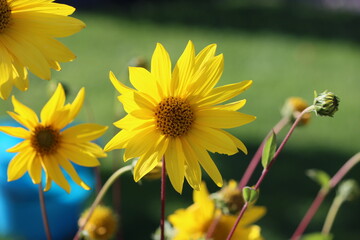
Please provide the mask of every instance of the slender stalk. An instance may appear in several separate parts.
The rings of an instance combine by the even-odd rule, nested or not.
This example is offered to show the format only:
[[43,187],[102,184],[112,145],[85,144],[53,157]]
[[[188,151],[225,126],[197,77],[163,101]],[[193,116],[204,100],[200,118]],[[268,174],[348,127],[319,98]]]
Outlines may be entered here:
[[222,213],[219,214],[219,215],[214,218],[212,222],[207,231],[206,237],[205,240],[207,240],[211,239],[212,236],[219,222],[222,215]]
[[323,235],[327,235],[329,234],[334,222],[336,216],[340,208],[340,207],[344,201],[344,198],[341,196],[337,196],[332,203],[332,204],[326,217],[325,222],[323,227],[322,232]]
[[[268,166],[263,170],[261,175],[258,180],[254,188],[256,190],[259,188],[265,177],[268,173],[272,166],[275,162],[278,156],[284,147],[286,143],[289,139],[296,127],[300,121],[303,115],[313,110],[314,108],[315,107],[311,106],[302,111],[297,117],[295,121],[288,132],[277,150],[274,155]],[[235,230],[243,215],[247,208],[248,203],[246,203],[239,214],[237,219],[234,225],[227,238],[227,240],[230,240]]]
[[327,189],[322,188],[318,193],[318,194],[295,231],[292,236],[290,240],[296,240],[300,239],[300,238],[318,209],[321,204],[327,195],[329,191],[337,185],[347,173],[353,167],[359,162],[360,162],[360,152],[359,152],[349,159],[338,171],[335,175],[331,178],[329,186]]
[[266,141],[270,136],[273,130],[275,134],[278,134],[289,122],[289,117],[283,117],[266,136],[258,148],[256,152],[250,162],[238,185],[238,188],[241,189],[246,186],[251,177],[260,161],[262,154],[263,148]]
[[108,180],[107,180],[98,194],[95,199],[92,205],[91,206],[87,216],[86,217],[84,221],[79,228],[74,238],[74,240],[78,240],[80,236],[81,233],[92,215],[96,207],[101,201],[110,187],[115,181],[118,177],[119,177],[124,173],[131,170],[132,168],[132,166],[130,164],[119,169],[110,176]]
[[44,227],[45,232],[46,234],[47,240],[51,240],[51,234],[49,226],[49,223],[46,210],[45,201],[44,195],[42,187],[42,185],[40,182],[39,187],[39,199],[40,203],[41,211]]
[[236,220],[236,221],[231,230],[226,240],[231,240],[232,237],[241,219],[245,212],[248,207],[249,202],[245,202],[245,203],[242,208],[237,219]]
[[160,222],[161,238],[159,239],[164,240],[165,238],[165,228],[164,230],[165,222],[165,209],[166,191],[166,169],[165,160],[165,156],[163,156],[162,159],[162,167],[161,186],[161,217]]

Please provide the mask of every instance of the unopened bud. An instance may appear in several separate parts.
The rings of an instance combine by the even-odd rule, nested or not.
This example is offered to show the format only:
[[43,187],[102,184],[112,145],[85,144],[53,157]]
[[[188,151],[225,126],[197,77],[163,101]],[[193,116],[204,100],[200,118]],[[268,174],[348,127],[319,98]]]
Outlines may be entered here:
[[326,90],[318,95],[317,94],[315,90],[315,93],[314,106],[316,114],[322,116],[328,116],[333,117],[334,113],[339,110],[338,109],[339,103],[339,98],[333,93]]

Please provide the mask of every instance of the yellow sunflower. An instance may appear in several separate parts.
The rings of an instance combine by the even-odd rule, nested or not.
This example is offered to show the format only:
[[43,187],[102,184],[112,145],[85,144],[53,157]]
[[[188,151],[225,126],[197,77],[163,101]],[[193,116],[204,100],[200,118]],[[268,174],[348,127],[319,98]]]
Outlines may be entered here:
[[[220,217],[219,221],[212,235],[211,239],[216,240],[222,240],[226,239],[236,221],[237,216],[229,215],[220,215],[220,211],[216,210],[214,201],[210,197],[205,184],[204,183],[200,191],[193,191],[193,197],[194,203],[186,209],[180,209],[168,217],[168,219],[175,229],[175,235],[171,240],[195,240],[205,238],[210,226],[214,220],[216,218]],[[261,240],[263,239],[260,233],[260,227],[256,225],[250,225],[259,219],[264,215],[266,211],[264,207],[256,206],[252,206],[246,211],[237,228],[232,238],[232,239],[251,240]]]
[[64,105],[65,101],[65,96],[63,88],[61,84],[59,84],[54,94],[43,108],[40,115],[42,121],[39,121],[38,117],[34,111],[21,103],[13,96],[12,101],[14,108],[14,112],[8,112],[11,117],[25,127],[18,127],[0,126],[0,131],[25,140],[6,151],[17,153],[14,158],[10,161],[8,168],[8,181],[12,181],[18,179],[28,172],[34,184],[40,183],[42,175],[42,167],[46,175],[46,184],[45,191],[51,187],[52,180],[69,193],[70,191],[70,186],[63,174],[61,167],[65,170],[77,184],[81,186],[85,189],[90,189],[80,178],[69,160],[79,165],[90,167],[98,166],[99,162],[97,158],[106,156],[101,147],[94,143],[90,142],[98,138],[106,131],[107,127],[96,124],[86,123],[76,125],[64,129],[68,124],[72,122],[80,110],[84,100],[85,90],[81,89],[78,94],[73,103]]
[[0,98],[5,99],[10,95],[13,85],[23,91],[28,89],[28,76],[27,69],[40,78],[48,80],[51,78],[50,68],[57,70],[61,69],[59,62],[67,62],[73,60],[76,56],[66,47],[54,38],[69,36],[81,30],[85,25],[82,21],[68,16],[74,12],[76,8],[63,4],[53,3],[53,0],[0,0]]
[[223,71],[223,54],[215,56],[216,44],[209,45],[196,55],[193,44],[190,40],[172,72],[170,58],[167,52],[162,45],[158,43],[151,60],[151,72],[139,67],[129,67],[130,80],[135,89],[130,88],[118,81],[112,72],[110,72],[110,79],[115,87],[121,94],[118,98],[128,115],[113,124],[122,130],[112,138],[105,147],[105,151],[125,148],[124,155],[124,161],[134,158],[139,157],[134,170],[134,180],[138,181],[156,166],[164,155],[169,178],[174,188],[181,193],[185,176],[191,186],[198,190],[201,183],[201,165],[218,186],[222,186],[223,182],[221,175],[207,151],[231,155],[237,153],[239,149],[246,153],[246,147],[240,140],[222,129],[238,127],[254,120],[254,116],[236,112],[245,105],[245,100],[219,105],[236,96],[250,87],[252,83],[250,80],[214,88],[218,82]]

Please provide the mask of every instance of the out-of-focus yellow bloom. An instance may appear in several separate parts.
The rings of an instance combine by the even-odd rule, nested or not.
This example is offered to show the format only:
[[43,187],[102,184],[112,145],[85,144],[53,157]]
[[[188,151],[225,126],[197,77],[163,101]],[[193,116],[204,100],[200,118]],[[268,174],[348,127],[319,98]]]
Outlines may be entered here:
[[[179,209],[173,214],[169,216],[168,220],[174,227],[176,234],[173,240],[194,240],[206,237],[209,227],[216,217],[220,217],[219,221],[213,233],[212,238],[214,240],[225,240],[236,220],[236,216],[221,214],[219,210],[216,210],[214,202],[210,197],[205,184],[203,183],[200,191],[194,191],[193,194],[194,203],[186,209]],[[265,214],[265,207],[253,206],[246,211],[237,228],[233,236],[233,239],[249,240],[259,240],[263,239],[260,232],[260,227],[256,225],[251,225]]]
[[34,184],[40,183],[42,175],[42,167],[46,175],[46,184],[45,191],[51,187],[52,180],[69,193],[70,191],[70,186],[63,174],[61,167],[65,170],[77,184],[81,186],[85,189],[90,189],[80,178],[69,160],[79,165],[89,167],[99,166],[99,162],[97,158],[106,156],[102,149],[92,141],[98,138],[106,131],[107,127],[96,124],[86,123],[75,125],[64,130],[65,127],[74,120],[83,105],[85,90],[81,89],[72,104],[65,104],[65,95],[61,84],[59,84],[54,94],[43,108],[40,115],[41,121],[33,110],[22,104],[14,97],[11,99],[14,106],[14,112],[9,112],[10,116],[25,127],[16,127],[0,126],[0,131],[25,140],[6,151],[11,152],[18,153],[10,162],[8,168],[8,181],[12,181],[21,177],[28,172]]
[[[307,102],[303,99],[299,97],[291,97],[286,100],[286,101],[281,111],[283,116],[285,116],[289,117],[292,122],[294,122],[298,115],[309,106]],[[311,117],[311,113],[305,113],[302,117],[299,123],[301,125],[305,125],[309,122]]]
[[83,29],[85,25],[82,21],[68,16],[74,12],[76,8],[63,4],[55,3],[51,0],[0,0],[0,98],[6,99],[10,94],[14,85],[22,91],[27,90],[28,86],[28,70],[40,78],[47,80],[51,78],[50,68],[57,70],[61,69],[59,62],[69,62],[77,57],[66,47],[54,38],[65,37],[69,36]]
[[216,44],[209,45],[196,55],[193,43],[190,41],[179,59],[173,71],[171,71],[171,63],[169,55],[162,45],[158,43],[152,58],[150,72],[143,68],[137,67],[129,67],[130,80],[135,89],[126,86],[117,80],[111,71],[110,78],[114,86],[122,94],[118,97],[128,115],[113,124],[122,130],[105,145],[105,151],[124,148],[124,161],[137,157],[139,158],[134,170],[134,180],[138,181],[154,168],[165,155],[166,169],[171,182],[176,191],[182,192],[184,177],[192,187],[198,190],[201,184],[201,165],[217,185],[221,187],[223,183],[221,175],[208,152],[216,152],[229,155],[235,154],[240,150],[247,153],[245,145],[238,139],[222,129],[232,128],[244,125],[255,120],[255,117],[237,111],[245,105],[245,100],[238,101],[222,105],[226,101],[230,100],[250,87],[252,83],[250,80],[215,88],[223,72],[223,54],[215,56]]
[[[106,206],[98,205],[95,209],[91,216],[89,220],[86,224],[84,230],[84,234],[91,240],[107,240],[111,238],[116,232],[118,223],[118,217],[114,214],[112,209]],[[79,220],[79,225],[82,225],[82,223],[88,215],[89,210],[84,211],[81,216]]]

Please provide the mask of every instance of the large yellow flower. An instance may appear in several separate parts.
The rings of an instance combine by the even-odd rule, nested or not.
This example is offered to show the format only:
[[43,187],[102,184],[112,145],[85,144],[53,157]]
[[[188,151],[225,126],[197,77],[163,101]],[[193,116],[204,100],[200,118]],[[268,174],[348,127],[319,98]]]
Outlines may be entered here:
[[[224,240],[230,232],[235,222],[237,217],[232,215],[221,215],[219,211],[215,209],[215,203],[210,197],[205,184],[204,184],[200,191],[193,191],[193,197],[194,203],[186,209],[180,209],[168,217],[168,219],[175,229],[176,233],[172,240],[195,240],[204,238],[207,234],[210,226],[215,218],[220,218],[212,235],[211,239],[216,240]],[[260,227],[256,225],[250,225],[263,216],[266,211],[264,207],[256,206],[252,206],[246,211],[237,228],[232,238],[232,239],[251,240],[261,240]]]
[[0,126],[0,131],[25,140],[6,151],[18,153],[10,162],[8,168],[8,181],[12,181],[21,177],[28,172],[34,184],[40,183],[42,174],[42,167],[46,175],[46,184],[45,191],[50,188],[52,180],[68,192],[70,192],[70,186],[62,173],[60,166],[69,174],[74,181],[85,189],[90,189],[79,177],[69,160],[79,165],[90,167],[98,166],[99,162],[97,158],[106,156],[102,149],[94,143],[90,142],[98,138],[106,131],[107,127],[96,124],[84,123],[69,127],[64,130],[67,125],[71,123],[81,109],[84,99],[85,90],[81,89],[78,94],[73,103],[64,105],[65,101],[65,96],[63,88],[61,84],[59,84],[54,94],[43,108],[40,115],[41,122],[34,111],[21,103],[14,96],[12,100],[15,112],[9,112],[10,116],[25,127],[16,127]]
[[13,85],[23,91],[28,88],[28,78],[27,69],[42,79],[50,80],[51,76],[50,68],[57,70],[61,69],[59,62],[67,62],[75,59],[75,55],[66,47],[54,38],[69,36],[81,30],[85,25],[82,21],[68,16],[74,12],[76,8],[63,4],[53,3],[53,0],[0,0],[0,98],[5,99],[10,95]]
[[201,165],[218,186],[222,186],[223,182],[220,173],[209,155],[208,151],[231,155],[237,153],[239,149],[246,153],[246,148],[241,141],[220,128],[234,128],[248,123],[254,120],[254,116],[237,112],[245,103],[245,99],[223,105],[219,104],[231,99],[250,87],[252,81],[246,81],[215,88],[223,71],[223,54],[215,56],[216,44],[209,45],[195,56],[194,44],[190,41],[177,63],[173,72],[171,72],[171,64],[169,55],[161,44],[157,44],[151,63],[151,72],[139,67],[129,67],[130,80],[136,90],[128,87],[118,81],[111,71],[110,78],[114,86],[122,95],[118,97],[128,115],[113,124],[122,129],[117,135],[113,137],[105,147],[106,151],[125,148],[124,155],[125,161],[135,157],[139,157],[134,170],[134,180],[138,181],[158,164],[164,155],[169,178],[176,191],[181,193],[185,176],[190,185],[195,189],[199,189],[201,182]]

